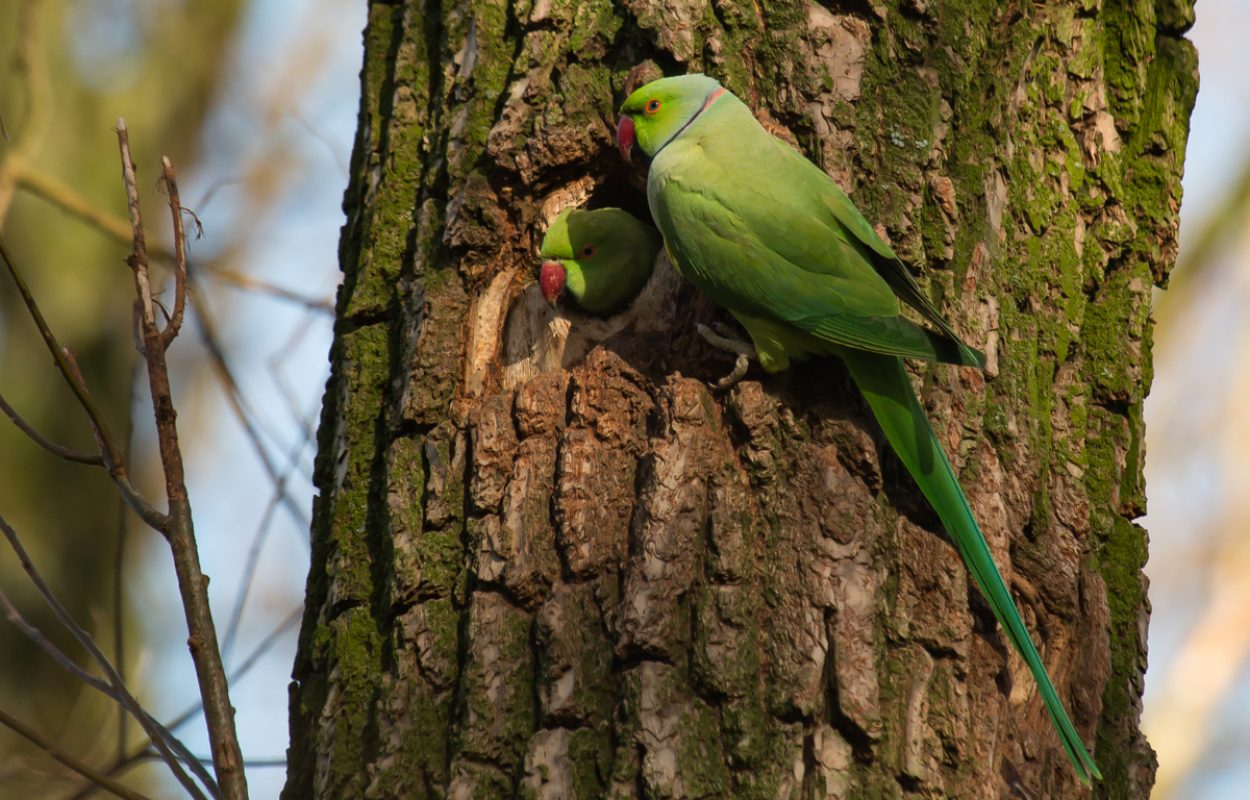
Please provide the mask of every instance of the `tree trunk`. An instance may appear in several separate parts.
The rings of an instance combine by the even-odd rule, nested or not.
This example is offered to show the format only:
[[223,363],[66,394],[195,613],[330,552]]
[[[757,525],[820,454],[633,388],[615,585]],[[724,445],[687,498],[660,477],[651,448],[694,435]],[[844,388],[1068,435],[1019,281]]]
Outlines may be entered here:
[[362,107],[340,255],[345,274],[321,428],[307,609],[292,683],[288,798],[1083,797],[1023,662],[1013,654],[947,538],[836,360],[814,361],[772,378],[756,373],[725,394],[707,388],[730,364],[696,337],[693,322],[724,317],[686,284],[656,326],[633,325],[584,357],[534,359],[524,337],[553,335],[529,287],[545,220],[565,204],[620,205],[646,217],[641,184],[613,151],[611,129],[627,80],[688,71],[709,71],[832,175],[888,237],[966,339],[988,352],[988,372],[914,364],[926,405],[1058,688],[1105,775],[1094,797],[1148,797],[1155,757],[1138,728],[1148,613],[1144,561],[1141,401],[1150,383],[1150,294],[1174,262],[1184,144],[1197,82],[1195,49],[1179,37],[1193,19],[1187,0],[1092,0],[1060,4],[903,0],[833,3],[627,0],[623,3],[477,0],[454,5],[373,2],[365,42]]

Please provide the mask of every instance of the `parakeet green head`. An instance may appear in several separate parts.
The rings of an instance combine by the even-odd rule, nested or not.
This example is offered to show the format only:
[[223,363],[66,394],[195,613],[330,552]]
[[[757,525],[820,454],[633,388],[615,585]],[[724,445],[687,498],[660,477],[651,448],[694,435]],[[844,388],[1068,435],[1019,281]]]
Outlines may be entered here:
[[637,89],[622,104],[620,111],[622,115],[617,127],[617,146],[628,161],[635,145],[649,157],[653,157],[694,119],[702,110],[725,91],[715,79],[701,74],[690,74],[656,80]]
[[658,232],[626,212],[615,208],[603,208],[590,211],[567,209],[559,214],[545,236],[540,251],[543,261],[540,271],[540,284],[544,297],[552,304],[566,291],[577,306],[590,313],[605,316],[620,310],[638,294],[649,277],[661,242]]

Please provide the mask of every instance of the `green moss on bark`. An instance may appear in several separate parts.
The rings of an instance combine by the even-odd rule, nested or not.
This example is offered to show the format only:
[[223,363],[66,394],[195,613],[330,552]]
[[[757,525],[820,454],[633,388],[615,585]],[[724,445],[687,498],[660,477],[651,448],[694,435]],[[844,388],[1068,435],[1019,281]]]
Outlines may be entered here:
[[[1181,162],[1196,80],[1194,50],[1177,36],[1193,13],[1182,0],[1126,0],[1006,7],[992,0],[881,4],[847,14],[787,0],[628,4],[480,0],[457,6],[426,2],[373,4],[366,43],[361,119],[341,249],[345,278],[321,434],[309,599],[293,691],[290,797],[385,797],[515,797],[550,779],[578,797],[664,795],[675,763],[686,797],[816,796],[827,784],[856,797],[957,796],[999,775],[982,755],[1010,760],[1025,790],[1047,797],[1076,791],[1046,719],[1019,719],[992,673],[1005,667],[991,631],[968,637],[967,580],[950,572],[932,520],[842,380],[822,364],[738,387],[726,398],[680,392],[684,375],[708,373],[707,355],[676,333],[661,370],[629,375],[619,406],[638,394],[657,408],[616,420],[609,403],[570,424],[567,403],[629,369],[605,358],[525,409],[517,393],[514,446],[529,466],[473,464],[468,421],[499,378],[491,364],[481,385],[466,382],[467,333],[487,285],[504,269],[528,270],[540,232],[539,208],[571,185],[602,203],[643,202],[611,156],[612,92],[637,61],[710,71],[840,175],[852,176],[846,186],[972,342],[992,346],[996,372],[984,380],[946,367],[924,368],[924,395],[974,497],[1001,538],[1028,618],[1076,664],[1111,664],[1058,687],[1084,730],[1097,718],[1101,797],[1142,796],[1149,788],[1152,754],[1138,731],[1145,534],[1130,522],[1143,508],[1140,402],[1150,382],[1148,298],[1173,261]],[[561,475],[574,487],[626,486],[603,542],[535,519],[561,503]],[[857,647],[874,680],[838,697]],[[473,496],[475,470],[499,468],[489,500]],[[580,457],[627,471],[599,479],[575,472]],[[662,538],[644,524],[647,513],[680,515]],[[914,566],[890,547],[904,541],[934,562]],[[667,448],[686,459],[681,468],[643,455]],[[863,61],[838,62],[838,47],[862,48]],[[838,626],[856,612],[871,634]],[[682,328],[707,308],[679,308]],[[496,543],[509,563],[490,572]],[[975,739],[991,723],[996,742]],[[808,20],[825,25],[817,43]]]

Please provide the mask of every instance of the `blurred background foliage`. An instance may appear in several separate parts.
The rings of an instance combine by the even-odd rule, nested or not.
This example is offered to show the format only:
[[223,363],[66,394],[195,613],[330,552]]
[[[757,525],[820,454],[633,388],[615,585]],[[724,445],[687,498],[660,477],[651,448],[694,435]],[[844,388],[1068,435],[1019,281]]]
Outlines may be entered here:
[[[130,247],[74,219],[32,191],[68,190],[97,211],[125,216],[113,126],[122,112],[128,118],[149,185],[163,147],[176,163],[193,163],[213,98],[220,88],[219,65],[227,59],[241,19],[241,2],[129,4],[118,0],[42,0],[6,4],[0,12],[0,49],[7,69],[0,70],[0,107],[8,139],[0,148],[0,224],[35,294],[47,308],[57,335],[73,348],[91,390],[119,434],[126,432],[135,354],[129,333],[133,289],[123,259]],[[115,553],[119,535],[119,500],[102,470],[66,465],[36,448],[7,421],[0,428],[0,507],[72,613],[111,649]],[[110,738],[99,734],[118,719],[108,700],[79,686],[7,624],[0,628],[0,706],[55,737],[65,748],[96,763],[108,756]],[[94,451],[81,409],[61,381],[6,276],[0,295],[4,345],[0,353],[0,390],[28,421],[57,441]],[[5,737],[0,742],[6,751],[17,748],[21,758],[0,757],[0,796],[41,797],[64,771]],[[0,561],[2,586],[33,623],[80,660],[83,653],[55,623],[8,555]],[[186,6],[182,14],[150,13],[161,6]],[[159,492],[159,485],[146,480],[144,489]],[[149,210],[155,221],[159,207],[153,201]]]
[[[133,369],[130,274],[122,260],[129,247],[109,230],[126,214],[113,126],[120,115],[129,123],[151,238],[168,247],[167,222],[155,178],[160,155],[170,155],[179,171],[183,201],[204,223],[205,236],[191,245],[196,306],[171,356],[198,533],[220,633],[233,633],[226,662],[238,670],[254,651],[262,655],[232,689],[254,798],[276,797],[284,776],[287,683],[306,568],[312,443],[326,367],[341,199],[354,129],[364,3],[357,0],[11,0],[0,5],[0,225],[56,332],[72,349],[116,432],[125,432],[134,408],[133,463],[144,491],[159,498],[147,397]],[[1181,260],[1168,291],[1156,294],[1155,385],[1147,406],[1153,616],[1144,724],[1161,760],[1156,798],[1241,798],[1250,782],[1250,540],[1244,534],[1250,521],[1250,233],[1250,76],[1242,52],[1250,27],[1250,8],[1241,0],[1202,0],[1191,35],[1200,50],[1202,82],[1187,155]],[[45,576],[108,652],[113,652],[119,584],[128,679],[145,704],[165,721],[195,705],[194,679],[165,544],[126,514],[101,471],[57,461],[4,421],[0,426],[0,511],[16,526]],[[0,705],[93,765],[106,767],[141,740],[133,725],[122,742],[112,705],[79,686],[7,624],[0,624]],[[89,428],[52,367],[8,281],[0,279],[0,392],[30,422],[58,442],[92,450]],[[79,779],[0,729],[0,797],[75,797]],[[8,552],[0,552],[0,585],[23,613],[70,653],[82,656],[52,622]],[[162,796],[176,794],[159,765],[142,763],[122,773],[127,781]],[[177,730],[193,751],[208,750],[201,717]],[[115,579],[121,519],[127,532],[120,585]]]
[[[306,570],[311,461],[331,327],[340,205],[355,124],[364,4],[353,0],[9,0],[0,6],[0,227],[58,338],[72,349],[115,434],[125,435],[133,411],[132,466],[143,492],[163,507],[145,376],[136,373],[131,318],[133,279],[123,260],[131,246],[115,234],[128,226],[114,126],[119,116],[128,122],[151,245],[170,249],[168,212],[157,182],[160,155],[169,155],[178,169],[183,203],[200,217],[205,235],[191,244],[193,302],[187,325],[169,353],[192,502],[219,633],[230,638],[227,664],[237,671],[258,648],[263,656],[232,689],[254,797],[276,797],[284,776],[287,685]],[[0,512],[17,528],[36,563],[75,616],[111,655],[116,649],[114,610],[123,610],[126,678],[141,700],[163,721],[194,707],[198,695],[166,543],[122,509],[102,470],[58,461],[2,419],[0,426]],[[122,739],[112,703],[77,683],[6,622],[0,622],[0,705],[91,765],[106,768],[143,741],[133,722]],[[7,275],[0,282],[0,393],[26,420],[60,444],[95,450],[86,420],[54,368]],[[81,780],[6,730],[0,730],[0,797],[74,797]],[[0,555],[0,586],[25,616],[72,656],[84,655],[54,623],[6,548]],[[161,766],[141,759],[122,773],[124,780],[162,797],[178,794]],[[194,752],[208,753],[201,715],[176,731]],[[122,521],[126,532],[120,585],[116,579]]]
[[1245,50],[1250,28],[1250,5],[1241,0],[1202,0],[1196,7],[1197,23],[1189,35],[1198,47],[1201,81],[1186,158],[1180,256],[1168,290],[1155,295],[1155,383],[1146,404],[1148,513],[1152,615],[1144,726],[1160,758],[1155,800],[1244,798],[1250,779],[1250,577],[1250,325],[1250,133],[1250,77]]

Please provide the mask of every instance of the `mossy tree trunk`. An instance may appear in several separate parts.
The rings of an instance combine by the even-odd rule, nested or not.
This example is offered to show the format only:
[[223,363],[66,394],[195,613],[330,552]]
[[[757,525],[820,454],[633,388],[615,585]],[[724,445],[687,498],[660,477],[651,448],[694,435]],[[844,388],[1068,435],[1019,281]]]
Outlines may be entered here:
[[508,311],[525,297],[544,220],[561,205],[582,201],[646,211],[639,184],[612,150],[614,113],[632,68],[711,72],[835,177],[910,263],[962,334],[989,353],[988,372],[917,366],[918,386],[1057,685],[1106,776],[1094,796],[1147,797],[1154,757],[1138,728],[1148,606],[1145,596],[1141,402],[1150,382],[1150,294],[1174,262],[1184,143],[1197,80],[1195,50],[1180,37],[1193,18],[1186,0],[1087,0],[1069,3],[879,0],[840,3],[480,0],[451,5],[373,2],[366,37],[362,108],[340,255],[345,275],[321,429],[311,575],[292,692],[288,798],[1077,797],[1090,794],[1076,783],[1025,667],[1009,649],[951,546],[835,360],[808,363],[778,377],[752,376],[724,395],[705,386],[730,365],[693,335],[693,322],[721,314],[687,286],[678,293],[666,331],[608,342],[575,365],[516,376],[502,338]]

